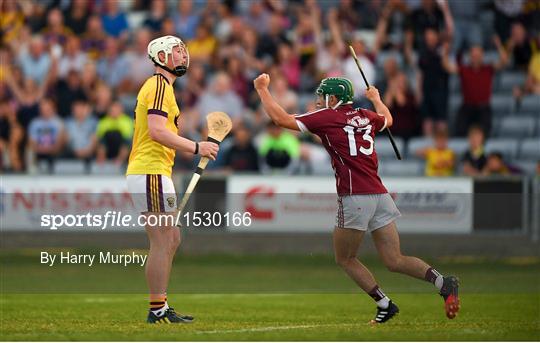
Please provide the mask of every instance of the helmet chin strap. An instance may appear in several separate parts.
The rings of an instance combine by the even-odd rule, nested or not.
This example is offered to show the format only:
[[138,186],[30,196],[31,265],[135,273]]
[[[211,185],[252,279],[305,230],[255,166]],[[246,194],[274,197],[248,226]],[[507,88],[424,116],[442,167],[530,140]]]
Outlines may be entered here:
[[164,69],[174,75],[178,77],[180,77],[184,75],[187,71],[187,67],[183,66],[175,66],[174,69],[172,69],[166,66],[160,66]]
[[[329,96],[327,93],[325,96],[325,104],[326,108],[327,108],[331,107],[329,105]],[[334,110],[344,102],[341,100],[339,100],[337,104],[332,107],[333,110],[334,108]]]
[[335,110],[337,107],[341,105],[343,101],[341,100],[333,107],[331,108]]
[[[170,68],[166,65],[168,62],[168,57],[169,57],[167,53],[165,53],[165,60],[163,64],[159,63],[157,63],[160,67],[177,77],[180,77],[184,75],[187,71],[187,66],[183,66],[181,65],[177,66],[174,59],[174,57],[171,53],[171,57],[173,62],[174,68]],[[153,58],[152,60],[153,60],[155,64],[156,62]],[[188,65],[189,63],[189,56],[188,58]]]

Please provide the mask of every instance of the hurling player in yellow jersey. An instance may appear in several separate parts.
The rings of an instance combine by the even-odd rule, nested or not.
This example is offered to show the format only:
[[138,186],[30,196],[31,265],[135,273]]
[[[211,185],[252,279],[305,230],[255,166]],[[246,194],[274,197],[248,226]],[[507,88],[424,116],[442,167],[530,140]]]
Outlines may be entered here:
[[[176,150],[188,152],[215,160],[218,152],[218,145],[210,142],[195,142],[178,135],[178,119],[180,112],[175,99],[173,85],[176,78],[184,75],[189,66],[189,54],[182,40],[173,36],[163,36],[151,41],[148,46],[148,56],[156,67],[155,74],[145,81],[138,94],[135,112],[135,127],[131,152],[127,169],[127,185],[136,209],[147,217],[151,216],[158,217],[166,213],[172,214],[176,212],[176,194],[171,175]],[[192,316],[176,314],[174,310],[168,306],[166,294],[173,257],[180,243],[180,230],[169,220],[169,226],[145,226],[150,244],[150,248],[146,265],[146,277],[150,294],[150,308],[147,323],[184,323],[194,321]]]

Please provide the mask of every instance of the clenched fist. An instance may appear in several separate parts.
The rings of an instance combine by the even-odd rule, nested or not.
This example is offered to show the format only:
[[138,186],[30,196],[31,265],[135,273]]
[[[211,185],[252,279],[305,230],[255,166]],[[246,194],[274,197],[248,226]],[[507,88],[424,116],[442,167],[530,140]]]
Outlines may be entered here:
[[217,156],[219,150],[219,146],[215,143],[211,142],[210,142],[203,141],[199,142],[199,154],[204,157],[206,157],[212,160],[215,160]]
[[370,87],[365,91],[365,95],[367,99],[373,103],[381,100],[380,97],[378,89],[372,86],[368,86]]
[[268,87],[270,82],[270,76],[267,74],[265,73],[261,73],[254,81],[254,86],[256,90],[259,90],[264,89]]

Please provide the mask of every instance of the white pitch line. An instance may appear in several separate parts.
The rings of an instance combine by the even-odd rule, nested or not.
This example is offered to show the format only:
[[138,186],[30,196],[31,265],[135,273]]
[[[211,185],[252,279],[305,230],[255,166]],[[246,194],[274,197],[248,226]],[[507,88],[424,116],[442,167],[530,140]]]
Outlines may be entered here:
[[274,331],[283,330],[308,329],[326,327],[340,327],[353,326],[356,324],[321,324],[317,325],[306,325],[284,326],[260,327],[241,329],[219,330],[197,331],[193,332],[196,334],[218,334],[233,333],[256,332]]

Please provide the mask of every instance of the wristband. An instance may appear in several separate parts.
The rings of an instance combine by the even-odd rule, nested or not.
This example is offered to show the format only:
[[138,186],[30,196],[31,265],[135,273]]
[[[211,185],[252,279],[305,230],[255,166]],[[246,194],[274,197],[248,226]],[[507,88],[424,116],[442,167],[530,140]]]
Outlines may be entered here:
[[197,142],[195,142],[195,148],[194,155],[198,155],[199,151],[199,143]]

